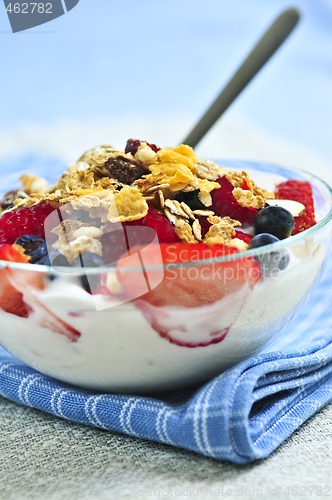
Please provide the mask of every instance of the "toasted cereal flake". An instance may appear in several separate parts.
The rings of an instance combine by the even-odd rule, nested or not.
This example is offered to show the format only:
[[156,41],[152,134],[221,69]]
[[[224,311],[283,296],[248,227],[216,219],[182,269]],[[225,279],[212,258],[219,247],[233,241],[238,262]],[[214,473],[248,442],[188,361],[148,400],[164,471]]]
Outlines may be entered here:
[[172,213],[181,217],[183,217],[186,219],[188,218],[188,214],[185,212],[181,206],[180,202],[179,202],[176,200],[166,199],[165,201],[165,205]]
[[239,204],[243,207],[252,207],[258,209],[264,208],[266,200],[263,196],[259,195],[255,195],[254,193],[249,190],[245,190],[237,187],[233,189],[232,193],[235,198]]
[[162,190],[160,189],[159,188],[158,193],[159,201],[161,208],[164,208],[165,204],[165,198]]
[[197,243],[197,241],[193,233],[192,227],[191,226],[188,222],[183,219],[179,217],[177,217],[175,222],[175,226],[174,230],[177,235],[183,242],[188,243]]
[[210,193],[206,191],[201,191],[198,193],[198,197],[202,204],[208,207],[212,205],[213,201]]
[[89,227],[89,224],[81,221],[73,220],[64,220],[58,225],[50,231],[58,236],[58,241],[52,245],[60,251],[70,262],[73,262],[80,253],[87,252],[92,252],[102,256],[102,245],[100,241],[92,235],[91,230],[89,234],[77,234],[85,230],[97,229],[102,232],[101,229]]
[[23,174],[20,178],[24,192],[29,193],[39,193],[43,194],[47,192],[48,192],[51,187],[48,183],[46,179],[43,178],[33,174],[30,174],[26,173],[28,174]]
[[[242,224],[241,223],[228,217],[218,218],[219,220],[210,227],[204,238],[204,242],[208,244],[220,244],[229,245],[232,239],[236,233],[234,227]],[[209,222],[213,219],[208,218]]]
[[165,176],[161,173],[157,174],[152,174],[146,175],[142,178],[137,180],[132,184],[137,187],[142,194],[149,192],[152,188],[152,193],[155,189],[159,189],[163,182],[164,177]]
[[185,202],[181,202],[181,205],[183,209],[191,220],[195,220],[195,215],[193,211],[191,209]]
[[148,210],[148,205],[142,194],[138,189],[134,187],[126,186],[119,191],[114,194],[115,207],[111,207],[108,213],[107,218],[110,222],[121,222],[137,220],[143,218],[147,214]]
[[265,200],[269,199],[270,194],[272,194],[272,199],[275,197],[273,193],[256,185],[256,184],[247,172],[243,171],[239,172],[234,171],[230,171],[226,174],[226,178],[232,183],[235,188],[239,188],[243,191],[247,191],[251,192],[253,196],[241,192],[237,189],[234,194],[234,189],[233,191],[233,195],[238,197],[238,201],[241,200],[241,203],[249,203],[245,200],[251,199],[256,206],[252,205],[242,205],[245,206],[254,206],[254,208],[261,208],[265,205]]
[[161,184],[150,187],[149,189],[144,192],[147,193],[154,193],[152,192],[158,191],[162,189],[167,189],[169,188],[169,184],[167,183],[163,183],[165,184]]
[[63,247],[59,246],[59,250],[68,260],[71,264],[80,254],[82,254],[86,252],[90,252],[102,256],[102,243],[97,239],[93,238],[89,236],[80,236]]
[[236,248],[240,251],[242,252],[247,250],[249,245],[242,240],[238,238],[233,238],[231,241],[230,245]]
[[165,208],[164,211],[164,213],[170,222],[175,225],[176,221],[177,221],[177,216],[171,212],[168,208]]
[[204,217],[214,216],[214,212],[209,210],[198,210],[198,209],[193,211],[194,215],[199,216],[206,216]]
[[120,155],[123,156],[124,152],[116,149],[109,145],[101,145],[88,150],[79,158],[78,163],[81,162],[87,163],[91,167],[101,166],[105,164],[108,159],[112,157],[116,157]]
[[229,170],[223,167],[222,167],[211,161],[207,160],[199,160],[197,164],[195,165],[194,169],[194,173],[199,177],[203,179],[207,179],[213,181],[224,175]]
[[110,208],[115,205],[115,194],[111,188],[107,190],[95,190],[90,194],[86,194],[78,197],[74,197],[74,199],[70,200],[71,205],[74,210],[86,210],[91,218],[100,218],[104,222],[106,221],[108,212]]
[[197,241],[202,241],[202,229],[200,223],[198,219],[195,219],[195,220],[192,225],[192,230],[195,237]]

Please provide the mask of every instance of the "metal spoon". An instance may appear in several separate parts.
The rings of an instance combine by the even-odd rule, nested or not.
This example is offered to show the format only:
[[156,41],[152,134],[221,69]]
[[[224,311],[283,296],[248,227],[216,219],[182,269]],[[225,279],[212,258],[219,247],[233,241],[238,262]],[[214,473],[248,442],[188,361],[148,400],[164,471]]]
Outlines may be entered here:
[[195,147],[242,91],[277,50],[287,38],[296,26],[300,18],[300,12],[293,7],[284,11],[272,24],[260,39],[256,45],[224,88],[199,121],[183,141],[182,143]]

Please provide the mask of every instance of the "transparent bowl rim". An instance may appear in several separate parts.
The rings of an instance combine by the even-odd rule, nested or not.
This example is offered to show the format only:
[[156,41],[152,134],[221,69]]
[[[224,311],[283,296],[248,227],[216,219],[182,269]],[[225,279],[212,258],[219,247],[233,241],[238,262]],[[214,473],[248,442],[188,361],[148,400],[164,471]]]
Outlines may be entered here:
[[[313,178],[321,184],[328,192],[331,198],[331,204],[329,212],[318,222],[312,227],[293,236],[268,245],[244,251],[218,257],[188,262],[149,266],[145,266],[145,271],[152,271],[171,268],[200,267],[205,265],[218,264],[224,262],[236,261],[251,257],[254,258],[274,250],[284,250],[296,244],[300,241],[308,236],[313,235],[330,222],[332,218],[332,187],[324,180],[317,175],[310,172],[304,169],[296,168],[290,168],[271,163],[246,160],[220,160],[213,160],[219,164],[232,168],[236,165],[242,165],[249,169],[259,170],[265,173],[276,173],[288,172]],[[5,261],[0,259],[0,270],[5,268],[51,275],[70,275],[74,276],[99,274],[104,273],[116,272],[116,266],[112,265],[97,267],[72,268],[57,266],[56,268],[51,266]],[[134,266],[121,269],[121,272],[134,272],[142,269]],[[278,171],[272,172],[266,169],[267,167],[271,169],[275,169]]]

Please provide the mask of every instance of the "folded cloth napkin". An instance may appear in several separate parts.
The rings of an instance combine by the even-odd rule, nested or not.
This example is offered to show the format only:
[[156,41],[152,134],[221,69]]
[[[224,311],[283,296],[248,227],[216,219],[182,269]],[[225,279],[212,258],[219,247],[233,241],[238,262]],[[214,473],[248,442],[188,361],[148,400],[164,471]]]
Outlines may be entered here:
[[329,294],[332,283],[332,257],[331,255],[324,278],[304,307],[299,319],[290,324],[287,331],[260,354],[237,365],[196,390],[176,392],[150,397],[99,393],[80,389],[57,381],[39,373],[0,349],[0,394],[13,401],[37,408],[75,422],[160,442],[195,451],[204,455],[237,463],[245,463],[268,456],[307,419],[332,400],[332,318],[330,312],[331,299]]
[[331,300],[329,294],[332,281],[332,259],[329,259],[329,265],[324,278],[304,308],[300,319],[289,326],[289,330],[264,352],[237,365],[196,390],[184,391],[153,397],[98,393],[81,389],[59,382],[39,373],[0,349],[0,394],[13,401],[37,408],[72,421],[109,430],[173,445],[195,451],[204,455],[237,463],[245,463],[268,456],[296,429],[307,419],[332,400],[332,320],[329,308]]

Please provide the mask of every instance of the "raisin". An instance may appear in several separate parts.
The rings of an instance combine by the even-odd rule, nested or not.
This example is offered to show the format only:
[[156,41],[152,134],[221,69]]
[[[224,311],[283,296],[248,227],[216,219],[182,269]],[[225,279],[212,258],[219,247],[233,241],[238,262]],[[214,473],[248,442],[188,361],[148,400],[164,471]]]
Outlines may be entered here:
[[134,161],[124,157],[119,156],[117,157],[109,158],[101,169],[98,170],[100,174],[111,177],[116,179],[120,182],[124,184],[131,184],[148,172],[140,165]]
[[0,203],[1,208],[5,210],[6,209],[12,207],[13,205],[14,200],[20,197],[18,193],[20,192],[17,190],[13,190],[4,194],[4,195]]

